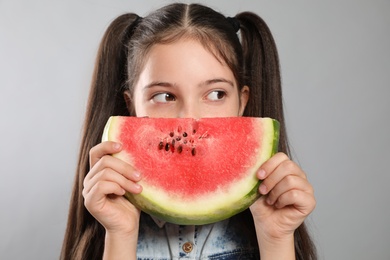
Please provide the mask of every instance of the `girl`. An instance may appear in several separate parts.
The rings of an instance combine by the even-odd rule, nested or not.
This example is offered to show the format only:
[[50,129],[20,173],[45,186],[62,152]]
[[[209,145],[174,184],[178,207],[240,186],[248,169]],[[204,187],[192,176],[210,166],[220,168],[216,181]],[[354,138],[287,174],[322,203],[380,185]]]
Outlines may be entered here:
[[[295,259],[316,259],[315,250],[304,224],[304,220],[316,206],[313,190],[304,173],[288,156],[288,147],[284,124],[278,56],[274,41],[268,27],[257,15],[247,12],[238,14],[235,18],[227,18],[212,9],[196,4],[189,5],[176,3],[160,9],[143,18],[132,13],[123,15],[114,20],[107,30],[100,45],[87,110],[79,161],[61,259],[153,259]],[[160,117],[194,117],[251,116],[276,118],[281,124],[279,152],[261,166],[256,176],[263,181],[258,191],[263,195],[247,210],[227,220],[208,225],[196,226],[181,226],[163,222],[139,211],[122,196],[125,192],[140,193],[143,188],[136,183],[143,178],[128,164],[109,155],[121,151],[121,144],[110,142],[99,143],[106,120],[112,115],[122,115]]]

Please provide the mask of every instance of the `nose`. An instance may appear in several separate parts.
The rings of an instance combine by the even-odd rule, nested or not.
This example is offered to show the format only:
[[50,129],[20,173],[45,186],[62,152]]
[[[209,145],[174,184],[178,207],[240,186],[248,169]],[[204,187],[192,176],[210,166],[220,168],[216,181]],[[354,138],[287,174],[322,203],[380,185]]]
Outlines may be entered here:
[[184,101],[180,108],[178,115],[179,118],[193,118],[197,119],[201,118],[201,109],[200,105],[196,102],[192,101]]

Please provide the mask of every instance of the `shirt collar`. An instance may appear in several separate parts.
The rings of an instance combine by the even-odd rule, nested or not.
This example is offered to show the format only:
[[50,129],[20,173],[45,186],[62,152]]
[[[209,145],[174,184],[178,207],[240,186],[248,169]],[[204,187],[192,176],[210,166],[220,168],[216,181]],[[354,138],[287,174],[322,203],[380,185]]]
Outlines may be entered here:
[[166,222],[166,221],[161,220],[151,215],[150,216],[159,228],[163,228]]

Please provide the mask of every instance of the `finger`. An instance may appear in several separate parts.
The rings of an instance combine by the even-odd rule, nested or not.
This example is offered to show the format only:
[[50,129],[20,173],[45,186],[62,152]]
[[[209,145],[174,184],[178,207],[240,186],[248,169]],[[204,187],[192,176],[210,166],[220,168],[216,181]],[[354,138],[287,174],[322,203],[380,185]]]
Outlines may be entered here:
[[88,192],[83,191],[84,201],[84,205],[85,205],[87,209],[91,209],[94,211],[101,209],[104,205],[109,194],[114,194],[118,196],[122,196],[125,194],[125,190],[119,185],[116,183],[108,181],[101,181],[92,187],[92,189]]
[[268,193],[270,191],[284,178],[289,175],[295,175],[300,177],[301,178],[306,179],[306,175],[298,165],[292,161],[288,159],[288,160],[281,161],[279,165],[276,166],[276,168],[273,168],[273,171],[269,173],[265,179],[264,179],[259,188],[260,193],[264,195]]
[[308,193],[313,193],[313,189],[309,182],[307,180],[296,175],[286,175],[281,181],[277,183],[273,189],[268,193],[267,202],[268,204],[273,205],[281,195],[285,193],[290,190],[301,190]]
[[117,153],[122,150],[122,145],[119,143],[114,142],[110,141],[106,141],[99,144],[90,149],[90,153],[89,151],[90,168],[92,168],[103,156],[112,154]]
[[134,170],[134,169],[131,165],[126,162],[114,157],[110,155],[104,155],[93,167],[90,171],[85,178],[84,183],[90,181],[90,179],[94,178],[95,175],[100,172],[106,168],[109,168],[117,172],[122,175],[126,178],[135,182],[136,182],[140,181],[142,177],[140,173]]
[[266,178],[284,161],[290,160],[289,159],[289,158],[286,154],[282,153],[278,153],[272,156],[272,157],[262,164],[257,174],[257,177],[261,180],[265,179]]
[[305,217],[306,216],[310,214],[314,209],[316,205],[316,201],[314,195],[310,193],[305,192],[301,190],[289,190],[281,195],[276,202],[275,205],[276,208],[283,208],[289,206],[294,206],[295,209],[299,211],[301,215]]
[[106,181],[113,182],[117,184],[124,189],[129,192],[136,194],[140,193],[142,191],[142,187],[134,181],[130,180],[121,174],[114,170],[110,168],[105,168],[96,174],[90,179],[89,180],[84,182],[84,189],[87,194],[94,186],[96,186],[99,182]]

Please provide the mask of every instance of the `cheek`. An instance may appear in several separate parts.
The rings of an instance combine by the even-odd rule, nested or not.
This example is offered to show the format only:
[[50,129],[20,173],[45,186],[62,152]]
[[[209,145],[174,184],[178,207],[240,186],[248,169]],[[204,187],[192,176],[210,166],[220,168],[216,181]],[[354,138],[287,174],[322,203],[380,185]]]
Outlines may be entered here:
[[147,115],[143,115],[145,114],[145,105],[143,101],[142,96],[139,90],[138,89],[140,88],[135,87],[133,97],[133,107],[135,116],[141,117]]
[[207,106],[206,109],[203,114],[204,114],[208,117],[235,117],[240,116],[240,112],[239,99],[235,99],[237,98],[229,100],[226,102],[221,106]]
[[134,115],[138,117],[152,117],[151,113],[144,103],[140,102],[134,102]]
[[177,110],[175,106],[155,106],[151,103],[147,101],[135,102],[135,112],[135,116],[140,117],[148,117],[155,118],[159,117],[164,118],[171,118],[178,117],[178,115]]
[[241,103],[239,95],[238,94],[234,96],[236,98],[232,99],[231,103],[229,107],[230,107],[230,110],[229,110],[233,117],[234,116],[240,116],[241,110]]

